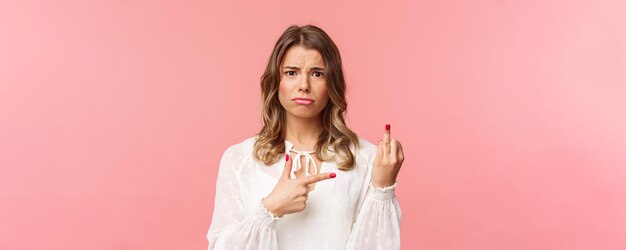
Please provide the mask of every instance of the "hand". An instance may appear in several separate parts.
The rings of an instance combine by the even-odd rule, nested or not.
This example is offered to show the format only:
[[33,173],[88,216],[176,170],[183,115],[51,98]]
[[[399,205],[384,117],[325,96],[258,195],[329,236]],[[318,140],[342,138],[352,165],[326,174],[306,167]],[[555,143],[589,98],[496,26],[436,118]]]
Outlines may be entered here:
[[285,214],[300,212],[306,208],[306,202],[308,198],[308,188],[309,184],[315,183],[326,179],[335,178],[336,174],[334,173],[324,173],[304,178],[292,179],[290,175],[292,170],[292,161],[288,155],[286,155],[286,161],[283,173],[273,190],[268,196],[263,199],[263,206],[275,215],[281,217]]
[[379,141],[378,145],[378,149],[374,163],[372,173],[372,185],[375,187],[386,187],[394,184],[404,159],[402,148],[400,142],[394,139],[390,140],[390,126],[388,123],[386,126],[383,140]]

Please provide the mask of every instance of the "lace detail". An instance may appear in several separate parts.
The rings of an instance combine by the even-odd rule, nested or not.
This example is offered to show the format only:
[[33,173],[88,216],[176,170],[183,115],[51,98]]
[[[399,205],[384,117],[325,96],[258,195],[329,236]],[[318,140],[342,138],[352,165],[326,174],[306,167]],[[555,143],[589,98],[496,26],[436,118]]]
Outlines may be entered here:
[[383,191],[383,192],[391,189],[395,189],[397,185],[397,182],[394,182],[394,184],[390,186],[384,187],[374,187],[370,181],[370,187],[375,190],[382,191]]
[[283,217],[278,217],[274,214],[268,210],[264,207],[262,202],[264,198],[261,198],[259,202],[259,206],[262,212],[268,216],[271,220],[272,222],[277,220],[281,220],[282,218]]
[[395,191],[397,183],[396,181],[393,185],[386,187],[374,187],[370,181],[370,185],[369,185],[372,190],[371,194],[374,199],[376,200],[383,201],[387,201],[392,200],[395,196]]

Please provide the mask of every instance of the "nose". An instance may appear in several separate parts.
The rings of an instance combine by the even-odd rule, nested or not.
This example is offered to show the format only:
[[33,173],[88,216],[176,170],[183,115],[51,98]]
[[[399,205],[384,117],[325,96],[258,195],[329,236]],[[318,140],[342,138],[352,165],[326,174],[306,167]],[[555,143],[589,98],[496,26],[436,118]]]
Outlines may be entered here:
[[309,93],[310,91],[310,85],[308,76],[304,75],[303,75],[301,79],[299,87],[299,91],[304,91],[302,92]]

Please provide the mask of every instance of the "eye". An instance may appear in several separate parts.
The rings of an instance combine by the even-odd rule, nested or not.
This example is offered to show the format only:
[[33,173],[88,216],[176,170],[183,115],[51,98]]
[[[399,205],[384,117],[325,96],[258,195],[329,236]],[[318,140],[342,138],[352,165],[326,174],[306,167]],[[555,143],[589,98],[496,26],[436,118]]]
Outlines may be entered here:
[[286,71],[285,74],[289,76],[294,76],[296,72],[294,71]]
[[313,71],[314,76],[318,77],[322,77],[323,75],[323,73],[319,71],[315,71],[314,73]]

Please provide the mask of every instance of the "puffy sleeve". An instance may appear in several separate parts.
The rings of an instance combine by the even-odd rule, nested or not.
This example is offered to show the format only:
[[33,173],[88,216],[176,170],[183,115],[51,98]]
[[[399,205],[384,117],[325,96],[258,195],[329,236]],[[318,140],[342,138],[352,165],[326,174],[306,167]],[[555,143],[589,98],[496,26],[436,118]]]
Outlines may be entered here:
[[366,189],[364,188],[361,195],[362,199],[359,203],[360,204],[348,241],[346,245],[346,249],[382,249],[387,250],[400,249],[400,225],[402,213],[395,192],[397,182],[391,186],[382,188],[378,187],[374,188],[371,184],[371,170],[373,163],[373,158],[368,164],[368,171],[365,180]]
[[278,218],[272,216],[262,205],[261,200],[259,200],[256,207],[250,211],[245,209],[242,194],[242,185],[245,185],[244,177],[240,176],[239,165],[235,160],[240,153],[235,146],[231,146],[224,153],[221,159],[216,184],[216,188],[213,217],[207,234],[208,244],[208,250],[217,249],[278,249],[276,235],[273,225]]

